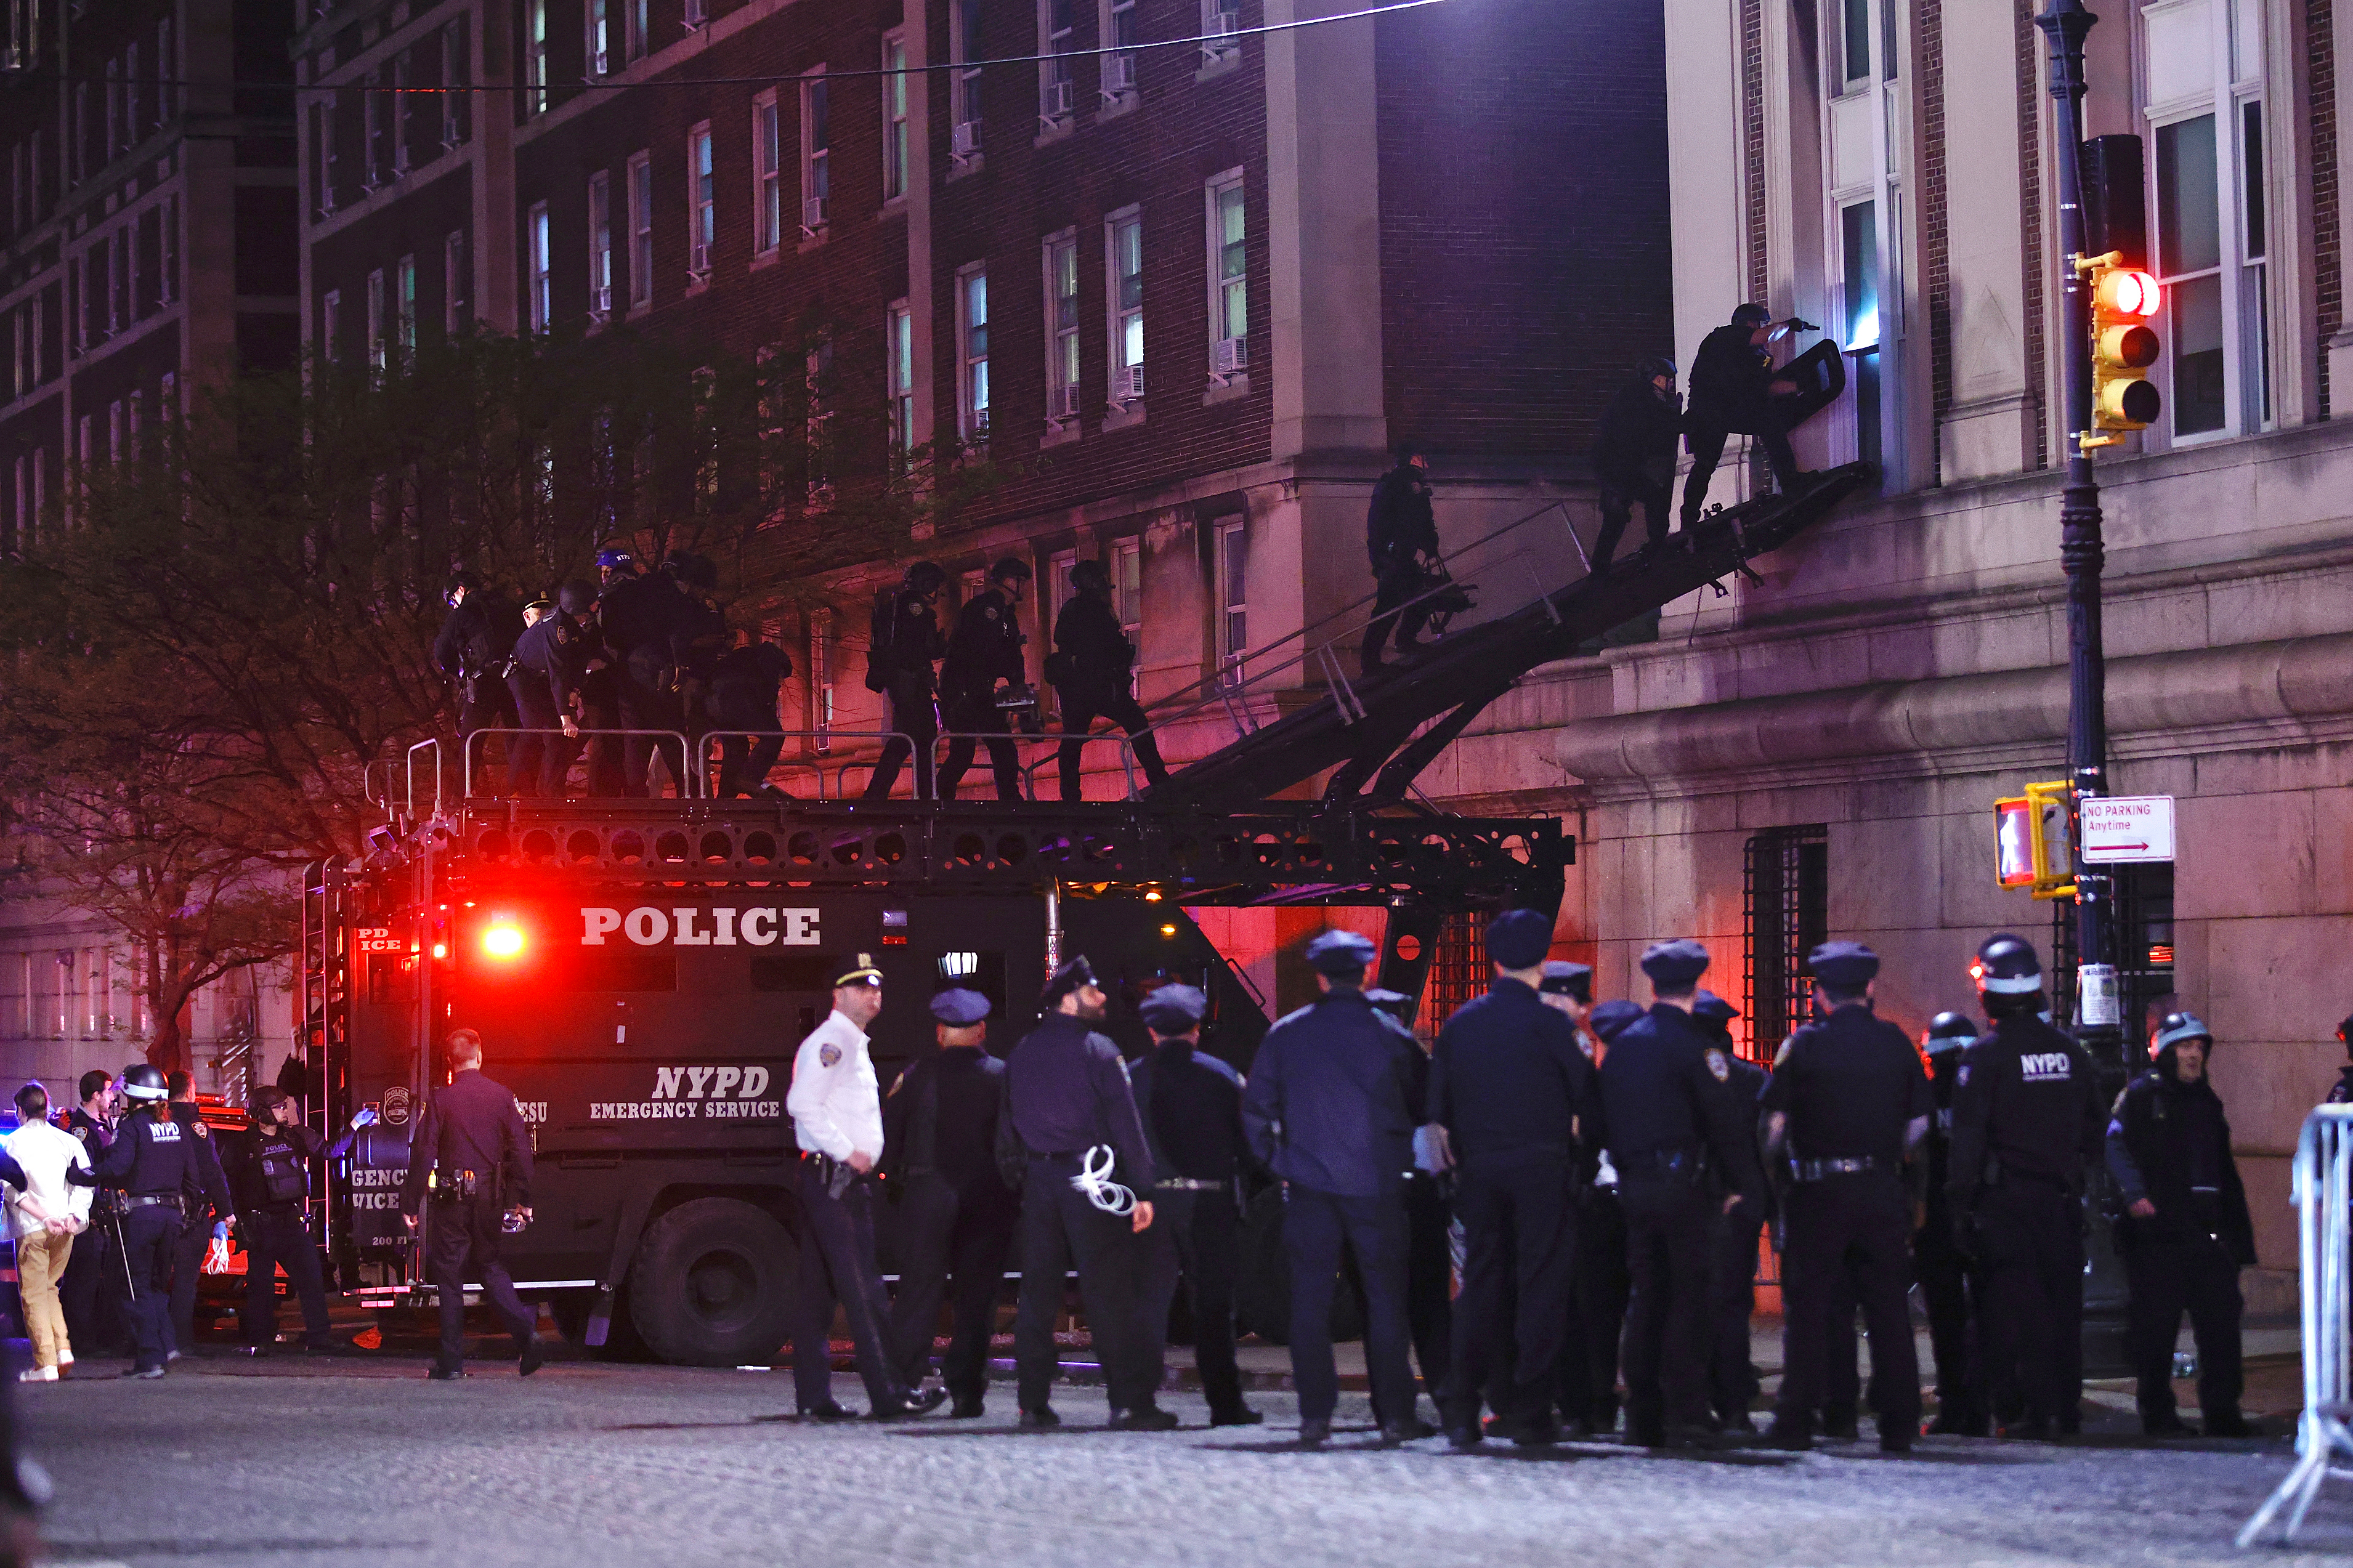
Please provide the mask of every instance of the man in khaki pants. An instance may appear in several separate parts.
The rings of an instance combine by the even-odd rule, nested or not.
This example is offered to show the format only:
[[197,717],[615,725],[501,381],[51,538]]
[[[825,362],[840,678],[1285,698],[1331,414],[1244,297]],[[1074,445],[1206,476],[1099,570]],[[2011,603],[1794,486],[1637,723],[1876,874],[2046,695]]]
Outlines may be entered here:
[[80,1141],[47,1121],[48,1098],[42,1084],[26,1083],[14,1099],[20,1123],[0,1144],[19,1170],[7,1175],[5,1194],[8,1228],[16,1245],[19,1286],[36,1365],[21,1374],[24,1381],[55,1381],[74,1360],[57,1288],[69,1261],[75,1236],[87,1226],[92,1188],[68,1184],[68,1167],[90,1168]]

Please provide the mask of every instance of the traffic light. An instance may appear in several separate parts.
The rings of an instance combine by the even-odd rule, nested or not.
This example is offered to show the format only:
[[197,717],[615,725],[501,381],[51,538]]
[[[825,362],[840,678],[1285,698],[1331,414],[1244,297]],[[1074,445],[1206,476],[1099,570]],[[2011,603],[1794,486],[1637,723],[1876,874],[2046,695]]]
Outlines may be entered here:
[[[2162,307],[2161,286],[2145,270],[2122,265],[2120,254],[2114,251],[2079,263],[2091,293],[2093,380],[2092,421],[2095,428],[2108,433],[2143,429],[2156,420],[2163,408],[2160,393],[2146,377],[2160,353],[2160,341],[2149,323]],[[2113,444],[2121,437],[2111,434],[2104,437],[2085,437],[2085,447]]]
[[1995,804],[1998,885],[2006,889],[2029,889],[2038,900],[2073,897],[2076,890],[2073,874],[2072,787],[2064,781],[2029,784],[2026,795],[1998,800]]

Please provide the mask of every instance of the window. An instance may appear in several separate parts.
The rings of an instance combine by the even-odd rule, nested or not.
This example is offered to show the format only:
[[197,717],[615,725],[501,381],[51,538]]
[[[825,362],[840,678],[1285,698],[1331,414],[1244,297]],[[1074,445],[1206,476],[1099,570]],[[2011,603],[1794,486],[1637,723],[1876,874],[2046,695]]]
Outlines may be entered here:
[[690,210],[690,273],[698,281],[706,280],[712,268],[712,258],[715,243],[715,191],[712,166],[712,138],[708,121],[691,129],[688,138]]
[[131,302],[128,296],[130,279],[131,226],[127,223],[117,226],[111,237],[107,300],[108,332],[111,337],[129,324]]
[[1113,606],[1123,630],[1133,644],[1140,647],[1140,632],[1142,620],[1141,570],[1141,540],[1130,539],[1113,542],[1106,563],[1113,590]]
[[1240,31],[1240,0],[1201,0],[1200,35],[1204,39],[1201,48],[1204,68],[1229,64],[1239,58],[1239,47],[1231,36]]
[[147,303],[143,284],[142,262],[145,252],[144,237],[148,226],[147,215],[142,215],[127,226],[124,254],[127,266],[126,307],[128,320],[135,323],[143,315]]
[[45,345],[46,296],[37,294],[28,308],[30,322],[29,367],[32,385],[37,386],[46,379],[47,365]]
[[600,171],[591,176],[588,188],[588,278],[591,313],[600,321],[609,316],[613,307],[613,261],[609,172]]
[[384,112],[383,95],[375,89],[380,82],[379,73],[371,70],[364,78],[364,90],[360,94],[363,138],[363,191],[372,193],[384,183]]
[[1074,577],[1077,556],[1075,552],[1060,552],[1050,556],[1048,563],[1048,613],[1044,622],[1049,637],[1051,628],[1059,620],[1062,610],[1077,595]]
[[1245,191],[1241,172],[1236,171],[1211,181],[1208,187],[1208,206],[1210,298],[1211,374],[1221,383],[1247,371],[1248,300]]
[[802,214],[800,226],[805,237],[818,237],[828,226],[829,208],[829,87],[825,76],[821,74],[804,79],[802,89]]
[[981,0],[951,0],[951,61],[958,63],[951,72],[952,154],[959,163],[979,158],[982,118],[981,68],[963,63],[982,58],[979,21]]
[[108,409],[106,460],[109,467],[119,466],[124,454],[125,406],[123,401],[118,399],[111,403]]
[[376,371],[385,370],[386,362],[385,328],[385,279],[382,269],[370,272],[366,281],[364,300],[366,315],[366,363]]
[[807,498],[811,505],[823,504],[831,499],[830,472],[831,438],[830,430],[834,390],[832,342],[829,338],[819,341],[807,354],[805,364],[805,395],[807,412],[805,427],[805,472]]
[[470,305],[471,277],[470,252],[466,231],[459,230],[449,233],[445,238],[444,258],[445,332],[453,338],[470,330],[471,323]]
[[72,128],[73,143],[71,163],[73,180],[78,182],[88,174],[89,133],[89,82],[78,82],[74,89]]
[[1108,295],[1110,329],[1110,400],[1116,407],[1138,403],[1145,395],[1144,371],[1145,341],[1141,216],[1134,208],[1113,215],[1106,224]]
[[317,182],[316,208],[321,216],[330,216],[336,211],[338,163],[336,142],[338,130],[334,104],[330,101],[317,105],[314,121],[313,156],[314,171]]
[[644,58],[648,47],[649,0],[622,0],[625,5],[626,58],[632,63]]
[[180,198],[176,194],[168,197],[163,206],[160,231],[158,295],[160,303],[168,307],[179,299],[177,274],[180,250]]
[[[11,550],[22,550],[33,544],[33,521],[28,510],[29,496],[26,457],[19,455],[13,459],[12,473],[13,509],[11,535],[5,542]],[[0,956],[0,1036],[21,1031],[14,1028],[7,983],[18,972],[9,967],[16,962],[12,956]]]
[[391,67],[393,91],[390,107],[391,168],[396,178],[406,174],[411,168],[410,142],[412,123],[410,83],[411,76],[411,55],[404,50],[394,58]]
[[887,202],[906,195],[909,153],[909,84],[905,72],[907,56],[903,37],[896,34],[886,37],[883,47],[883,69],[895,74],[886,76],[882,82],[884,114],[884,197]]
[[1747,1057],[1768,1062],[1783,1039],[1809,1016],[1809,954],[1828,938],[1827,826],[1814,825],[1767,829],[1746,839],[1744,857],[1744,921],[1746,957]]
[[331,289],[322,297],[322,309],[320,357],[328,363],[335,363],[339,356],[341,331],[340,310],[340,290]]
[[911,307],[902,300],[890,306],[886,317],[886,374],[890,410],[892,448],[902,467],[913,449],[914,416],[913,398],[915,363]]
[[1245,518],[1238,517],[1214,523],[1218,653],[1221,661],[1234,660],[1249,649],[1247,570],[1249,545],[1249,525]]
[[105,161],[111,162],[121,150],[118,126],[121,106],[121,64],[120,59],[109,59],[104,66],[104,131],[103,142]]
[[414,255],[399,258],[395,269],[395,300],[396,340],[405,363],[413,363],[417,342],[417,269]]
[[176,375],[174,372],[165,371],[160,377],[158,406],[158,418],[167,422],[174,420],[177,416],[176,390]]
[[546,203],[536,204],[530,208],[526,219],[529,287],[529,325],[533,331],[546,331],[552,323],[552,250],[549,210]]
[[1076,233],[1068,230],[1045,241],[1046,289],[1050,312],[1047,370],[1048,419],[1059,428],[1077,419],[1080,374],[1080,315]]
[[989,387],[987,332],[987,282],[985,269],[975,268],[960,273],[957,282],[957,316],[960,347],[960,432],[967,441],[986,442],[989,429]]
[[708,0],[684,0],[684,23],[690,29],[705,26],[709,19]]
[[765,255],[781,246],[784,230],[781,178],[781,116],[776,89],[772,89],[754,100],[753,121],[754,159],[756,217],[755,251]]
[[[1103,58],[1101,96],[1107,108],[1133,100],[1137,89],[1137,56],[1131,52],[1110,54]],[[1137,44],[1136,0],[1105,0],[1101,29],[1104,47],[1127,52]]]
[[135,463],[141,456],[141,440],[142,429],[143,393],[134,389],[126,399],[127,455]]
[[468,62],[470,39],[465,17],[447,23],[441,33],[441,79],[444,90],[441,95],[441,140],[445,150],[455,150],[465,142],[470,94],[457,89],[468,78]]
[[585,49],[588,75],[600,79],[609,74],[611,66],[610,11],[617,0],[585,0],[584,16],[586,29]]
[[1825,107],[1826,260],[1833,301],[1831,321],[1847,355],[1855,393],[1831,432],[1834,453],[1878,464],[1891,490],[1907,483],[1897,392],[1906,337],[1901,263],[1905,221],[1904,177],[1899,162],[1906,99],[1901,79],[1901,0],[1831,0],[1838,47],[1829,68]]
[[146,127],[142,119],[141,67],[141,50],[139,43],[134,41],[127,45],[124,58],[125,99],[125,145],[135,145],[143,136]]
[[1039,63],[1040,102],[1039,114],[1042,132],[1049,133],[1069,128],[1073,123],[1074,87],[1070,51],[1075,47],[1074,25],[1076,0],[1039,0],[1039,53],[1048,58]]
[[72,348],[76,356],[87,350],[88,342],[87,256],[79,253],[69,258],[66,284],[66,309],[72,324]]
[[633,308],[649,306],[653,299],[653,210],[649,153],[640,152],[630,159],[627,168],[628,218],[630,233],[630,302]]
[[526,113],[544,113],[549,106],[549,67],[547,10],[547,0],[527,0],[527,30],[525,47]]

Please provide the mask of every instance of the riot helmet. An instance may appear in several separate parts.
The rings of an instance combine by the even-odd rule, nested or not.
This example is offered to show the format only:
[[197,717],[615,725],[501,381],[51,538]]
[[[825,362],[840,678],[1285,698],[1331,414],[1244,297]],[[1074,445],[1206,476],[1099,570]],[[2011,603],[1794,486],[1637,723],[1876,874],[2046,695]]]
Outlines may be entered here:
[[1083,592],[1100,591],[1111,587],[1109,574],[1101,561],[1093,559],[1079,561],[1072,569],[1071,581],[1074,587]]
[[1034,575],[1033,570],[1027,562],[1018,556],[1009,555],[999,559],[989,567],[987,581],[993,584],[1004,583],[1009,579],[1017,579],[1025,585]]
[[1640,361],[1635,367],[1635,373],[1639,380],[1648,383],[1661,376],[1665,377],[1672,386],[1678,377],[1678,368],[1674,361],[1665,356],[1651,356]]
[[907,567],[903,579],[903,586],[920,595],[935,594],[945,584],[946,573],[936,563],[928,560],[919,560]]
[[2042,969],[2032,943],[2010,932],[1991,935],[1980,946],[1970,969],[1989,1016],[2021,1016],[2042,1011]]
[[148,1105],[164,1103],[168,1098],[167,1079],[163,1070],[149,1063],[140,1062],[126,1067],[121,1077],[121,1091],[127,1099]]
[[1947,1010],[1940,1012],[1932,1018],[1923,1037],[1923,1047],[1931,1057],[1964,1047],[1975,1039],[1978,1032],[1975,1023],[1961,1013]]
[[1772,319],[1769,310],[1762,304],[1748,301],[1736,307],[1730,319],[1731,325],[1754,329],[1770,324]]
[[558,591],[557,603],[565,615],[576,617],[586,616],[594,610],[598,596],[596,589],[584,581],[575,579],[565,582]]

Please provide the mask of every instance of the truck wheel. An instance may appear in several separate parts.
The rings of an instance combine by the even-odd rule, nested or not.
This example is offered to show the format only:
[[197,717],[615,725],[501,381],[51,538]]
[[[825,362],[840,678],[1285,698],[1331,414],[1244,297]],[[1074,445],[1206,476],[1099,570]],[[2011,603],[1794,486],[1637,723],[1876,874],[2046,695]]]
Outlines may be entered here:
[[631,1266],[627,1293],[632,1326],[659,1358],[670,1363],[720,1366],[771,1363],[789,1331],[797,1255],[794,1239],[774,1217],[741,1200],[713,1197],[692,1200],[663,1215],[650,1226]]

